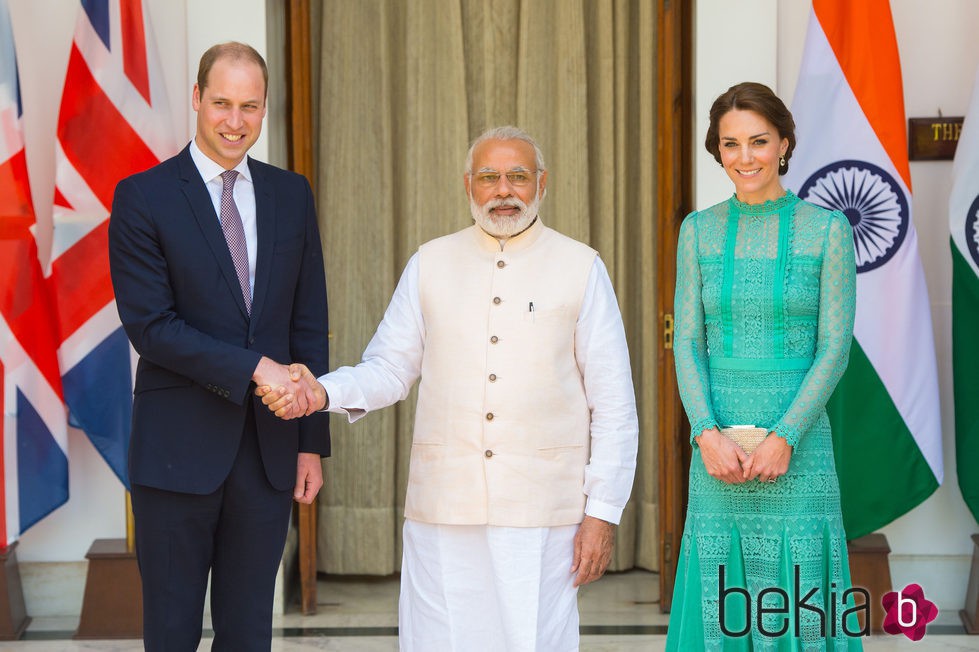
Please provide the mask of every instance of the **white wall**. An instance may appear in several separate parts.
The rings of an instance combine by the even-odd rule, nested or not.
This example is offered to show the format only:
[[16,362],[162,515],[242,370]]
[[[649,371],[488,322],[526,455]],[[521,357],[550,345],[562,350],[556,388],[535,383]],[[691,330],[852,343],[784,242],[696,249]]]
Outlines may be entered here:
[[[892,549],[891,563],[894,585],[899,588],[914,580],[921,584],[928,596],[944,610],[963,608],[972,544],[970,538],[979,528],[962,501],[955,472],[950,337],[951,281],[947,200],[951,182],[951,161],[910,162],[913,192],[913,215],[929,289],[940,382],[945,478],[943,486],[919,507],[882,529]],[[749,79],[767,83],[790,105],[794,93],[812,3],[795,0],[761,0],[733,3],[726,0],[698,0],[695,22],[698,31],[695,49],[696,115],[697,134],[695,143],[697,206],[708,206],[731,194],[730,183],[702,146],[710,102],[733,83]],[[902,65],[906,117],[964,116],[979,60],[979,43],[974,36],[979,20],[979,4],[971,0],[891,0],[891,5]]]
[[747,80],[757,81],[775,88],[777,68],[777,0],[744,0],[737,2],[721,0],[700,0],[694,4],[694,112],[694,207],[708,207],[731,195],[733,191],[730,181],[721,167],[703,145],[706,135],[710,106],[717,97],[735,83]]
[[[40,250],[45,252],[51,236],[51,217],[54,182],[54,151],[57,115],[79,3],[65,0],[8,0],[18,56],[27,154],[34,204],[38,218],[38,238]],[[208,46],[221,41],[240,40],[251,44],[262,53],[266,53],[265,0],[209,0],[205,3],[182,0],[146,0],[146,4],[159,52],[173,114],[173,128],[180,142],[188,142],[194,132],[195,116],[189,103],[199,57]],[[95,538],[125,537],[124,489],[82,432],[72,429],[69,434],[70,501],[22,535],[17,551],[20,561],[80,561]],[[264,133],[250,154],[265,161],[269,153]]]

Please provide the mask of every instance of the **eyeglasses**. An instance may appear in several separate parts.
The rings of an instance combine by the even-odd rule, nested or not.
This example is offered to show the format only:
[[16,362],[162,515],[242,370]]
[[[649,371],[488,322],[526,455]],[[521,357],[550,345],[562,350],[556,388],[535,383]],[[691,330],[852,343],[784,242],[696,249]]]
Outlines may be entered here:
[[530,171],[521,169],[516,169],[503,173],[493,170],[483,170],[477,173],[470,173],[471,177],[477,185],[486,188],[495,187],[499,182],[501,177],[505,176],[510,185],[516,187],[522,187],[531,184],[540,170],[534,170]]

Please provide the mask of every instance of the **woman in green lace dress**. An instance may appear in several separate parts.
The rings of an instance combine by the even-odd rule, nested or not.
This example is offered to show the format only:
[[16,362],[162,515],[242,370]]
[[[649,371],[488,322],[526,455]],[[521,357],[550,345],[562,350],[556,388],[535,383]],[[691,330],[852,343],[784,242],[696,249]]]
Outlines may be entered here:
[[[780,184],[795,145],[794,121],[782,101],[762,84],[742,83],[726,91],[712,106],[706,146],[735,184],[733,198],[687,217],[680,228],[675,303],[675,358],[681,397],[691,424],[692,459],[689,477],[689,498],[666,646],[668,650],[862,650],[856,611],[867,595],[851,589],[829,420],[824,407],[848,362],[855,307],[855,264],[851,230],[846,217],[800,200]],[[750,456],[719,430],[731,425],[755,425],[769,432]]]

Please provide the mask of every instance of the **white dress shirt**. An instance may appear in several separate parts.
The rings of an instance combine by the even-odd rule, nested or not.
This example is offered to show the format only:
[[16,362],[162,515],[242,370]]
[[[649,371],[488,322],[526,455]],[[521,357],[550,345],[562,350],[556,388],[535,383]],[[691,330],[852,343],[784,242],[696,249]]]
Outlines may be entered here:
[[[234,185],[234,199],[243,224],[249,267],[249,284],[252,295],[254,291],[256,259],[258,242],[255,192],[248,163],[248,159],[246,155],[234,169],[240,173]],[[223,180],[221,175],[226,169],[202,153],[194,138],[190,144],[190,154],[204,182],[212,201],[216,215],[220,223],[220,205],[223,188]]]
[[[591,458],[585,470],[584,492],[587,496],[585,514],[617,524],[632,489],[637,451],[638,423],[628,350],[621,316],[610,279],[602,261],[596,256],[588,281],[575,332],[575,354],[591,415]],[[363,417],[367,412],[385,407],[405,398],[420,374],[426,334],[419,298],[418,253],[409,260],[378,329],[365,350],[362,362],[355,367],[342,367],[318,379],[328,393],[328,411],[346,415],[351,423]]]

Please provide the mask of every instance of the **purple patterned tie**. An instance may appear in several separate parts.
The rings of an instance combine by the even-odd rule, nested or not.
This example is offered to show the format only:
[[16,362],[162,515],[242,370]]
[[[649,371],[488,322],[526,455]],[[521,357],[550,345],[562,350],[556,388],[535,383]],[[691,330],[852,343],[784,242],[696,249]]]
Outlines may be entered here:
[[221,199],[220,219],[223,232],[232,258],[242,291],[247,312],[250,314],[251,304],[251,296],[249,274],[249,264],[247,248],[242,220],[234,200],[233,189],[239,173],[235,170],[227,170],[221,174],[223,181],[223,187]]

